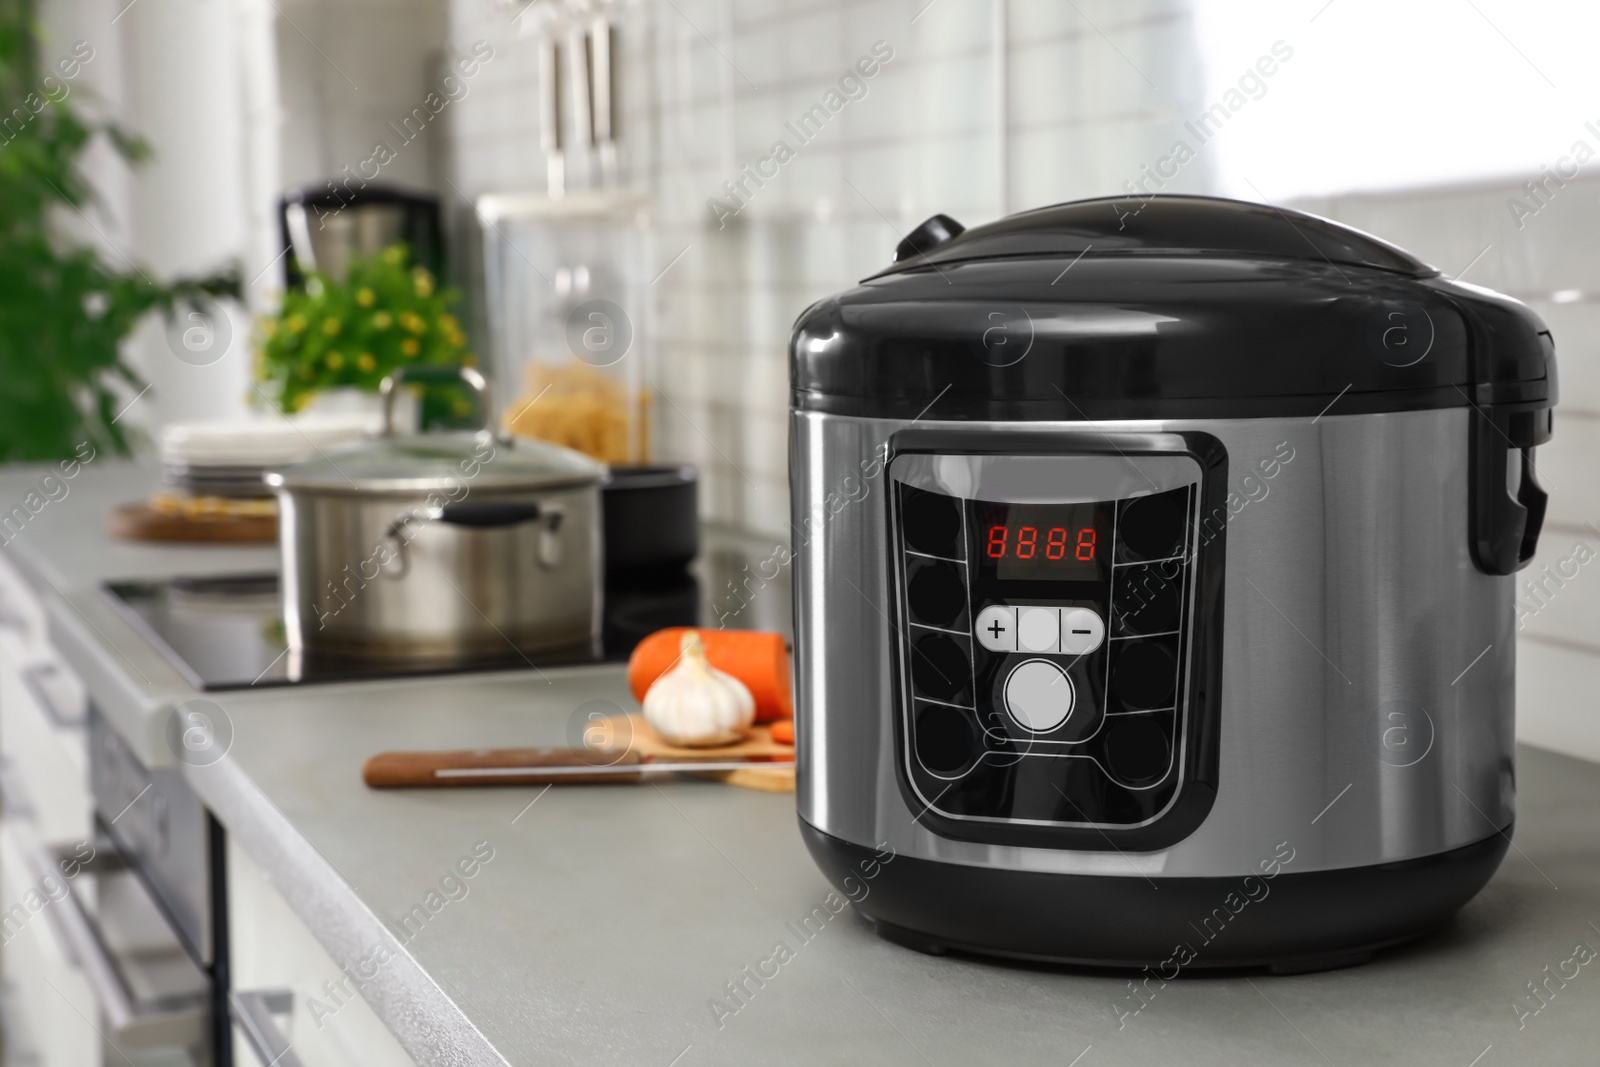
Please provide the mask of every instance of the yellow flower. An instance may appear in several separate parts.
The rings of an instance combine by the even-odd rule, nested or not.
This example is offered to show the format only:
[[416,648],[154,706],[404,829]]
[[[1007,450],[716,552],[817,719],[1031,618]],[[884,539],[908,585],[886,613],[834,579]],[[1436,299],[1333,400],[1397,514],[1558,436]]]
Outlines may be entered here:
[[440,316],[438,322],[441,329],[446,332],[455,331],[459,331],[459,320],[452,314],[447,313]]
[[372,317],[372,325],[374,329],[381,331],[386,330],[392,325],[393,319],[390,313],[386,311],[378,311]]
[[343,366],[344,360],[342,354],[337,351],[330,351],[325,358],[326,365],[331,369],[337,371]]
[[301,379],[307,381],[312,380],[314,373],[312,367],[308,366],[303,366],[298,369],[297,375]]
[[400,314],[400,321],[403,327],[411,332],[419,335],[426,331],[426,324],[422,318],[414,312],[407,311]]
[[264,336],[268,339],[273,338],[277,332],[277,323],[271,319],[265,319],[262,324]]
[[375,295],[372,289],[364,287],[359,289],[356,295],[357,303],[364,308],[369,308],[375,303]]
[[420,350],[419,342],[414,338],[407,338],[402,341],[400,348],[403,354],[408,358],[412,358],[418,355]]
[[431,275],[425,268],[418,267],[413,269],[414,289],[416,296],[426,298],[434,292],[434,281]]
[[340,322],[336,319],[329,319],[324,321],[322,328],[324,334],[330,337],[335,336],[340,332]]
[[402,250],[398,245],[390,247],[384,251],[383,258],[385,262],[393,265],[397,265],[402,262]]
[[376,361],[372,354],[367,352],[362,352],[357,359],[357,366],[359,370],[365,373],[370,372],[375,369]]
[[306,319],[301,315],[297,313],[290,315],[285,321],[285,325],[290,332],[298,334],[306,329]]
[[477,358],[475,354],[469,351],[465,353],[462,359],[463,366],[470,367],[476,367],[477,363]]
[[311,393],[302,393],[295,398],[291,403],[292,410],[298,412],[307,406],[311,399]]

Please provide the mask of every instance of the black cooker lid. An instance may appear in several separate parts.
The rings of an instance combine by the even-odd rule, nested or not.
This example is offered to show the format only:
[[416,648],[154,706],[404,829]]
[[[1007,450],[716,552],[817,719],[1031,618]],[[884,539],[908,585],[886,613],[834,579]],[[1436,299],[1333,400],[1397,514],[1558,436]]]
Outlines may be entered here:
[[901,242],[892,267],[806,310],[795,325],[790,354],[794,406],[801,410],[890,418],[1051,420],[1308,416],[1482,405],[1548,409],[1556,400],[1553,347],[1548,330],[1533,312],[1517,301],[1441,277],[1438,271],[1382,240],[1316,216],[1262,205],[1205,197],[1155,196],[1086,200],[1027,212],[967,231],[947,216],[934,216]]

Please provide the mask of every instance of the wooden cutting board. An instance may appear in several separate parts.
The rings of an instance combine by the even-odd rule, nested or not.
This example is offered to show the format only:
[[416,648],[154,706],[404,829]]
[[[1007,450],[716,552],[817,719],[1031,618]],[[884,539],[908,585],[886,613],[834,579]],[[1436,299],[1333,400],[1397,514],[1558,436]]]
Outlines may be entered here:
[[[693,748],[671,745],[660,737],[647,723],[642,713],[631,713],[606,719],[612,736],[605,747],[630,749],[646,759],[707,760],[735,757],[793,760],[795,746],[773,741],[769,724],[756,724],[744,740],[735,744],[705,748]],[[753,766],[731,771],[707,772],[704,776],[742,787],[777,792],[793,792],[795,787],[794,768]]]
[[274,516],[225,516],[194,518],[157,512],[143,501],[118,506],[110,513],[108,526],[112,535],[125,540],[168,542],[203,542],[269,544],[278,541],[278,519]]

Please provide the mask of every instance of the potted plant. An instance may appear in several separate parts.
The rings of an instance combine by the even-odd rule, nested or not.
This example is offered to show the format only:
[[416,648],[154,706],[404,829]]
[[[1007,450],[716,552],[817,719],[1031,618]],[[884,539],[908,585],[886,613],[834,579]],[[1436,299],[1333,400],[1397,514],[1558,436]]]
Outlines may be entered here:
[[[456,289],[440,289],[430,270],[410,264],[406,246],[397,243],[370,257],[354,257],[343,280],[309,270],[304,289],[286,291],[278,314],[260,320],[257,345],[257,377],[272,388],[278,406],[286,415],[302,410],[316,394],[344,387],[375,394],[383,378],[403,366],[472,366],[476,361],[460,323],[451,310],[461,299]],[[425,395],[422,425],[436,420],[458,425],[473,414],[469,396],[456,388],[431,386]]]
[[117,422],[123,405],[146,385],[121,356],[121,343],[144,315],[159,308],[170,316],[183,304],[198,304],[203,296],[240,296],[238,271],[162,285],[131,264],[126,271],[109,266],[94,249],[71,243],[56,223],[63,212],[82,214],[95,195],[80,171],[80,159],[95,137],[104,136],[125,161],[135,165],[150,155],[145,143],[112,123],[86,120],[71,101],[72,80],[94,51],[83,42],[49,66],[40,65],[40,43],[32,0],[4,0],[0,5],[0,145],[0,382],[0,463],[70,459],[83,444],[125,455],[131,452],[128,431]]

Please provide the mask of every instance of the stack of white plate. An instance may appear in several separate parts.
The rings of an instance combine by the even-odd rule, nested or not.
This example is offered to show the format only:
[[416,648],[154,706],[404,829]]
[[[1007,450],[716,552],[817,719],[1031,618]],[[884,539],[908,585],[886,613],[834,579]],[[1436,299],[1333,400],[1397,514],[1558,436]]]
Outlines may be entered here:
[[163,482],[167,490],[191,496],[248,499],[270,498],[273,494],[264,481],[265,474],[303,461],[329,449],[360,439],[370,428],[370,419],[352,415],[290,420],[271,420],[175,424],[165,427],[160,434]]

